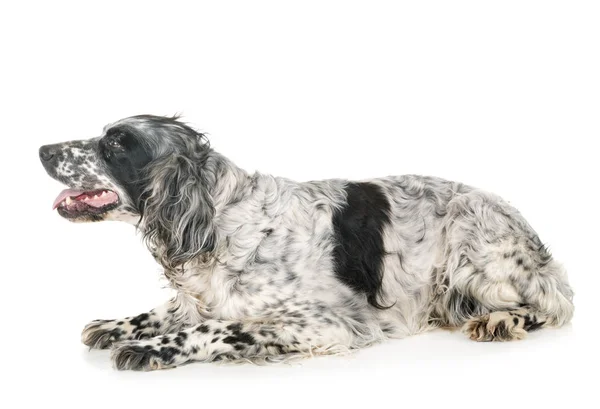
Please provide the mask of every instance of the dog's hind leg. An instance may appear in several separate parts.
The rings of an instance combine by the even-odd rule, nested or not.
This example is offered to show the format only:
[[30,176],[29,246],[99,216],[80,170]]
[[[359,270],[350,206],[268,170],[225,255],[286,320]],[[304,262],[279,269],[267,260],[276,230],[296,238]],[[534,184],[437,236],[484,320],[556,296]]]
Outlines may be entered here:
[[559,327],[569,322],[573,314],[572,293],[564,268],[554,260],[536,234],[517,211],[496,197],[480,192],[473,192],[456,198],[451,204],[443,232],[446,244],[444,255],[444,268],[434,277],[437,293],[433,307],[432,320],[440,325],[459,326],[464,325],[464,329],[471,339],[479,341],[503,341],[523,338],[527,332],[543,327]]
[[81,337],[83,343],[91,348],[102,349],[109,348],[113,343],[126,340],[146,339],[173,331],[178,329],[181,325],[174,315],[176,309],[173,299],[163,305],[148,312],[135,316],[112,320],[94,320],[84,327]]
[[[573,314],[572,293],[568,284],[561,266],[553,260],[549,260],[547,264],[535,271],[526,268],[525,256],[521,256],[516,262],[518,268],[512,271],[513,275],[509,276],[509,281],[524,304],[519,309],[497,310],[489,305],[494,303],[494,296],[500,292],[495,292],[492,285],[477,292],[481,295],[487,294],[484,303],[491,307],[490,313],[469,319],[463,327],[464,332],[472,339],[478,341],[505,341],[524,338],[527,332],[531,332],[543,327],[559,327],[570,321]],[[519,278],[515,277],[515,272]]]

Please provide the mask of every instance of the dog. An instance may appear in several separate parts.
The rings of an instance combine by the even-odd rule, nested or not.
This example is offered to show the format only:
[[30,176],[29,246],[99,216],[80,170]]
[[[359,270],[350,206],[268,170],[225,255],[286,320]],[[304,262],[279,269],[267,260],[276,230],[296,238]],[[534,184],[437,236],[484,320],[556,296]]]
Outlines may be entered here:
[[389,338],[399,338],[440,327],[460,327],[474,341],[510,341],[524,338],[528,332],[544,327],[561,327],[573,317],[573,295],[564,269],[553,257],[520,213],[496,195],[461,184],[433,177],[406,175],[361,181],[331,180],[300,182],[260,173],[249,174],[212,149],[206,137],[176,117],[141,115],[123,119],[105,127],[100,138],[42,146],[38,153],[47,174],[69,187],[56,198],[53,208],[64,218],[74,222],[121,220],[135,225],[177,295],[163,305],[140,315],[121,319],[92,321],[82,330],[82,343],[92,348],[111,348],[111,359],[118,370],[151,370],[174,367],[189,362],[234,361],[275,362],[297,357],[338,353],[364,347]]

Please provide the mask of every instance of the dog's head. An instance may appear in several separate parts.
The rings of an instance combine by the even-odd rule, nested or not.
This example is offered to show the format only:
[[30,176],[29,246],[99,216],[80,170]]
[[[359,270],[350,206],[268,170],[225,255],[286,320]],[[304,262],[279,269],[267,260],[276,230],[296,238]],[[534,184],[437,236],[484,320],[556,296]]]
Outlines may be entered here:
[[58,195],[53,206],[61,216],[72,221],[126,220],[139,225],[148,239],[166,250],[165,258],[176,264],[186,261],[190,256],[212,246],[211,226],[214,210],[209,191],[211,172],[205,172],[205,166],[211,151],[205,136],[175,118],[142,115],[124,119],[105,127],[102,136],[90,139],[42,146],[39,151],[40,159],[48,174],[69,187]]

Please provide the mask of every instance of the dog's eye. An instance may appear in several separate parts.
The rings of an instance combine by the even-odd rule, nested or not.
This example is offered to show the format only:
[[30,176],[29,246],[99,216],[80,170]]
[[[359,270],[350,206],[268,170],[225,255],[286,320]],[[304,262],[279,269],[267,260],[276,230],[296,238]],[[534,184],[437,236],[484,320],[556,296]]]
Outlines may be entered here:
[[111,138],[113,139],[109,139],[107,143],[109,147],[116,149],[122,148],[122,146],[119,141],[115,138]]

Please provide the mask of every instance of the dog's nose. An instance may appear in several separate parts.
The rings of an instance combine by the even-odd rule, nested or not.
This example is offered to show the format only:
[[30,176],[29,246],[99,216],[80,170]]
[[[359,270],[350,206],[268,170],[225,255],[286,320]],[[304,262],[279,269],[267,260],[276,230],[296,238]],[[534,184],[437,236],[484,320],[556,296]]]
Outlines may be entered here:
[[51,145],[47,145],[40,147],[39,152],[40,159],[44,162],[50,161],[56,154],[57,151],[55,146]]

